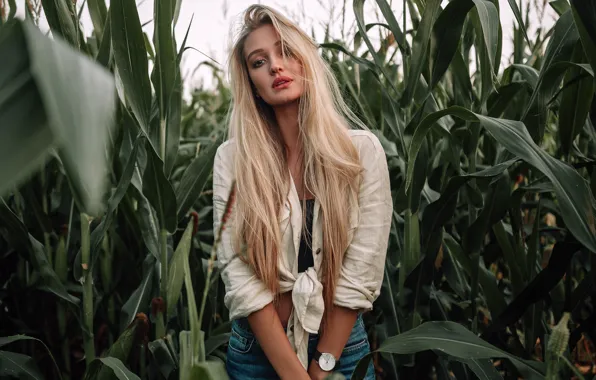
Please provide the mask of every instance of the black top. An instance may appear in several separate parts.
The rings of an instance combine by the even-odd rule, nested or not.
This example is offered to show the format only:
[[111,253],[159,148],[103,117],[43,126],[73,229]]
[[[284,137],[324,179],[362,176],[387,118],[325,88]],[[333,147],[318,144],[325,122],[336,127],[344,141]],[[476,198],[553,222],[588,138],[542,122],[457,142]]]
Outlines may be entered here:
[[301,239],[298,257],[298,272],[304,272],[310,267],[314,267],[314,260],[312,250],[312,227],[314,211],[314,205],[315,199],[306,199],[306,221],[307,231],[303,231]]

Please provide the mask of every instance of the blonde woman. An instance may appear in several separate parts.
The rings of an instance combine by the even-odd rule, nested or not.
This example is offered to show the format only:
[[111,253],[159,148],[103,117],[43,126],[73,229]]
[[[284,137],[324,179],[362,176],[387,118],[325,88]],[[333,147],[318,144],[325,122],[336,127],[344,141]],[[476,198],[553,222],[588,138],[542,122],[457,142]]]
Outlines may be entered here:
[[[378,139],[356,118],[343,101],[333,74],[318,52],[317,45],[290,20],[268,6],[252,5],[244,12],[243,25],[230,53],[229,68],[233,102],[229,118],[229,139],[218,148],[214,162],[213,179],[214,231],[218,230],[234,182],[236,186],[233,206],[227,220],[218,254],[218,261],[226,290],[224,300],[232,321],[232,332],[228,347],[226,366],[230,379],[321,379],[333,372],[340,372],[349,379],[357,363],[370,349],[361,314],[371,308],[380,291],[393,209],[386,157]],[[370,363],[365,379],[375,379],[374,370]]]

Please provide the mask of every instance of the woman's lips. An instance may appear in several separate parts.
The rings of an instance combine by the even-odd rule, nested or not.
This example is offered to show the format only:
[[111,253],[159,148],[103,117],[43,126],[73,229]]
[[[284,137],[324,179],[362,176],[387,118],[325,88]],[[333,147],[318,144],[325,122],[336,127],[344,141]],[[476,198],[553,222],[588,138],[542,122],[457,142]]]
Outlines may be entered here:
[[277,85],[274,85],[273,89],[283,89],[289,87],[292,82],[291,79],[290,81],[286,81],[282,82]]

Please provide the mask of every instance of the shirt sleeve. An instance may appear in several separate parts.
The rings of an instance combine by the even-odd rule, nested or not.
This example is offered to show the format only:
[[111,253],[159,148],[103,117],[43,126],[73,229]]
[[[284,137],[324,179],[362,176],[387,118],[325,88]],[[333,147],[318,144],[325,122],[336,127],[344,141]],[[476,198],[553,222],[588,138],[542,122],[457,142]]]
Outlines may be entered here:
[[391,224],[393,209],[388,168],[385,153],[378,139],[374,134],[370,133],[360,148],[360,159],[364,168],[363,177],[359,192],[359,202],[360,212],[358,225],[356,226],[352,240],[344,256],[336,289],[334,304],[348,308],[363,311],[371,310],[374,301],[379,296],[384,274],[385,261]]
[[[227,220],[217,252],[217,259],[218,265],[221,269],[221,276],[225,286],[224,302],[229,311],[231,320],[246,316],[261,309],[274,300],[272,293],[256,275],[250,266],[241,260],[239,256],[235,254],[232,241],[235,228],[234,221],[235,203]],[[223,154],[223,145],[218,148],[214,159],[213,174],[213,226],[214,236],[217,236],[222,216],[225,211],[226,204],[231,190],[233,174],[231,158]]]

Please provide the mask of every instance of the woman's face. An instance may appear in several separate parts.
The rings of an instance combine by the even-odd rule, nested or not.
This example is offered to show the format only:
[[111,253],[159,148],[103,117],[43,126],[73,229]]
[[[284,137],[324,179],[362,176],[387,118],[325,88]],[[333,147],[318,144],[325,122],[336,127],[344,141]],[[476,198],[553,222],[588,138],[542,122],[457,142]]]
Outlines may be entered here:
[[[281,44],[278,33],[272,25],[263,25],[249,34],[244,45],[244,53],[249,75],[256,89],[257,94],[267,103],[273,107],[280,106],[293,102],[300,98],[303,92],[303,69],[301,63],[287,50],[285,62],[282,56]],[[286,83],[280,82],[281,79]]]

